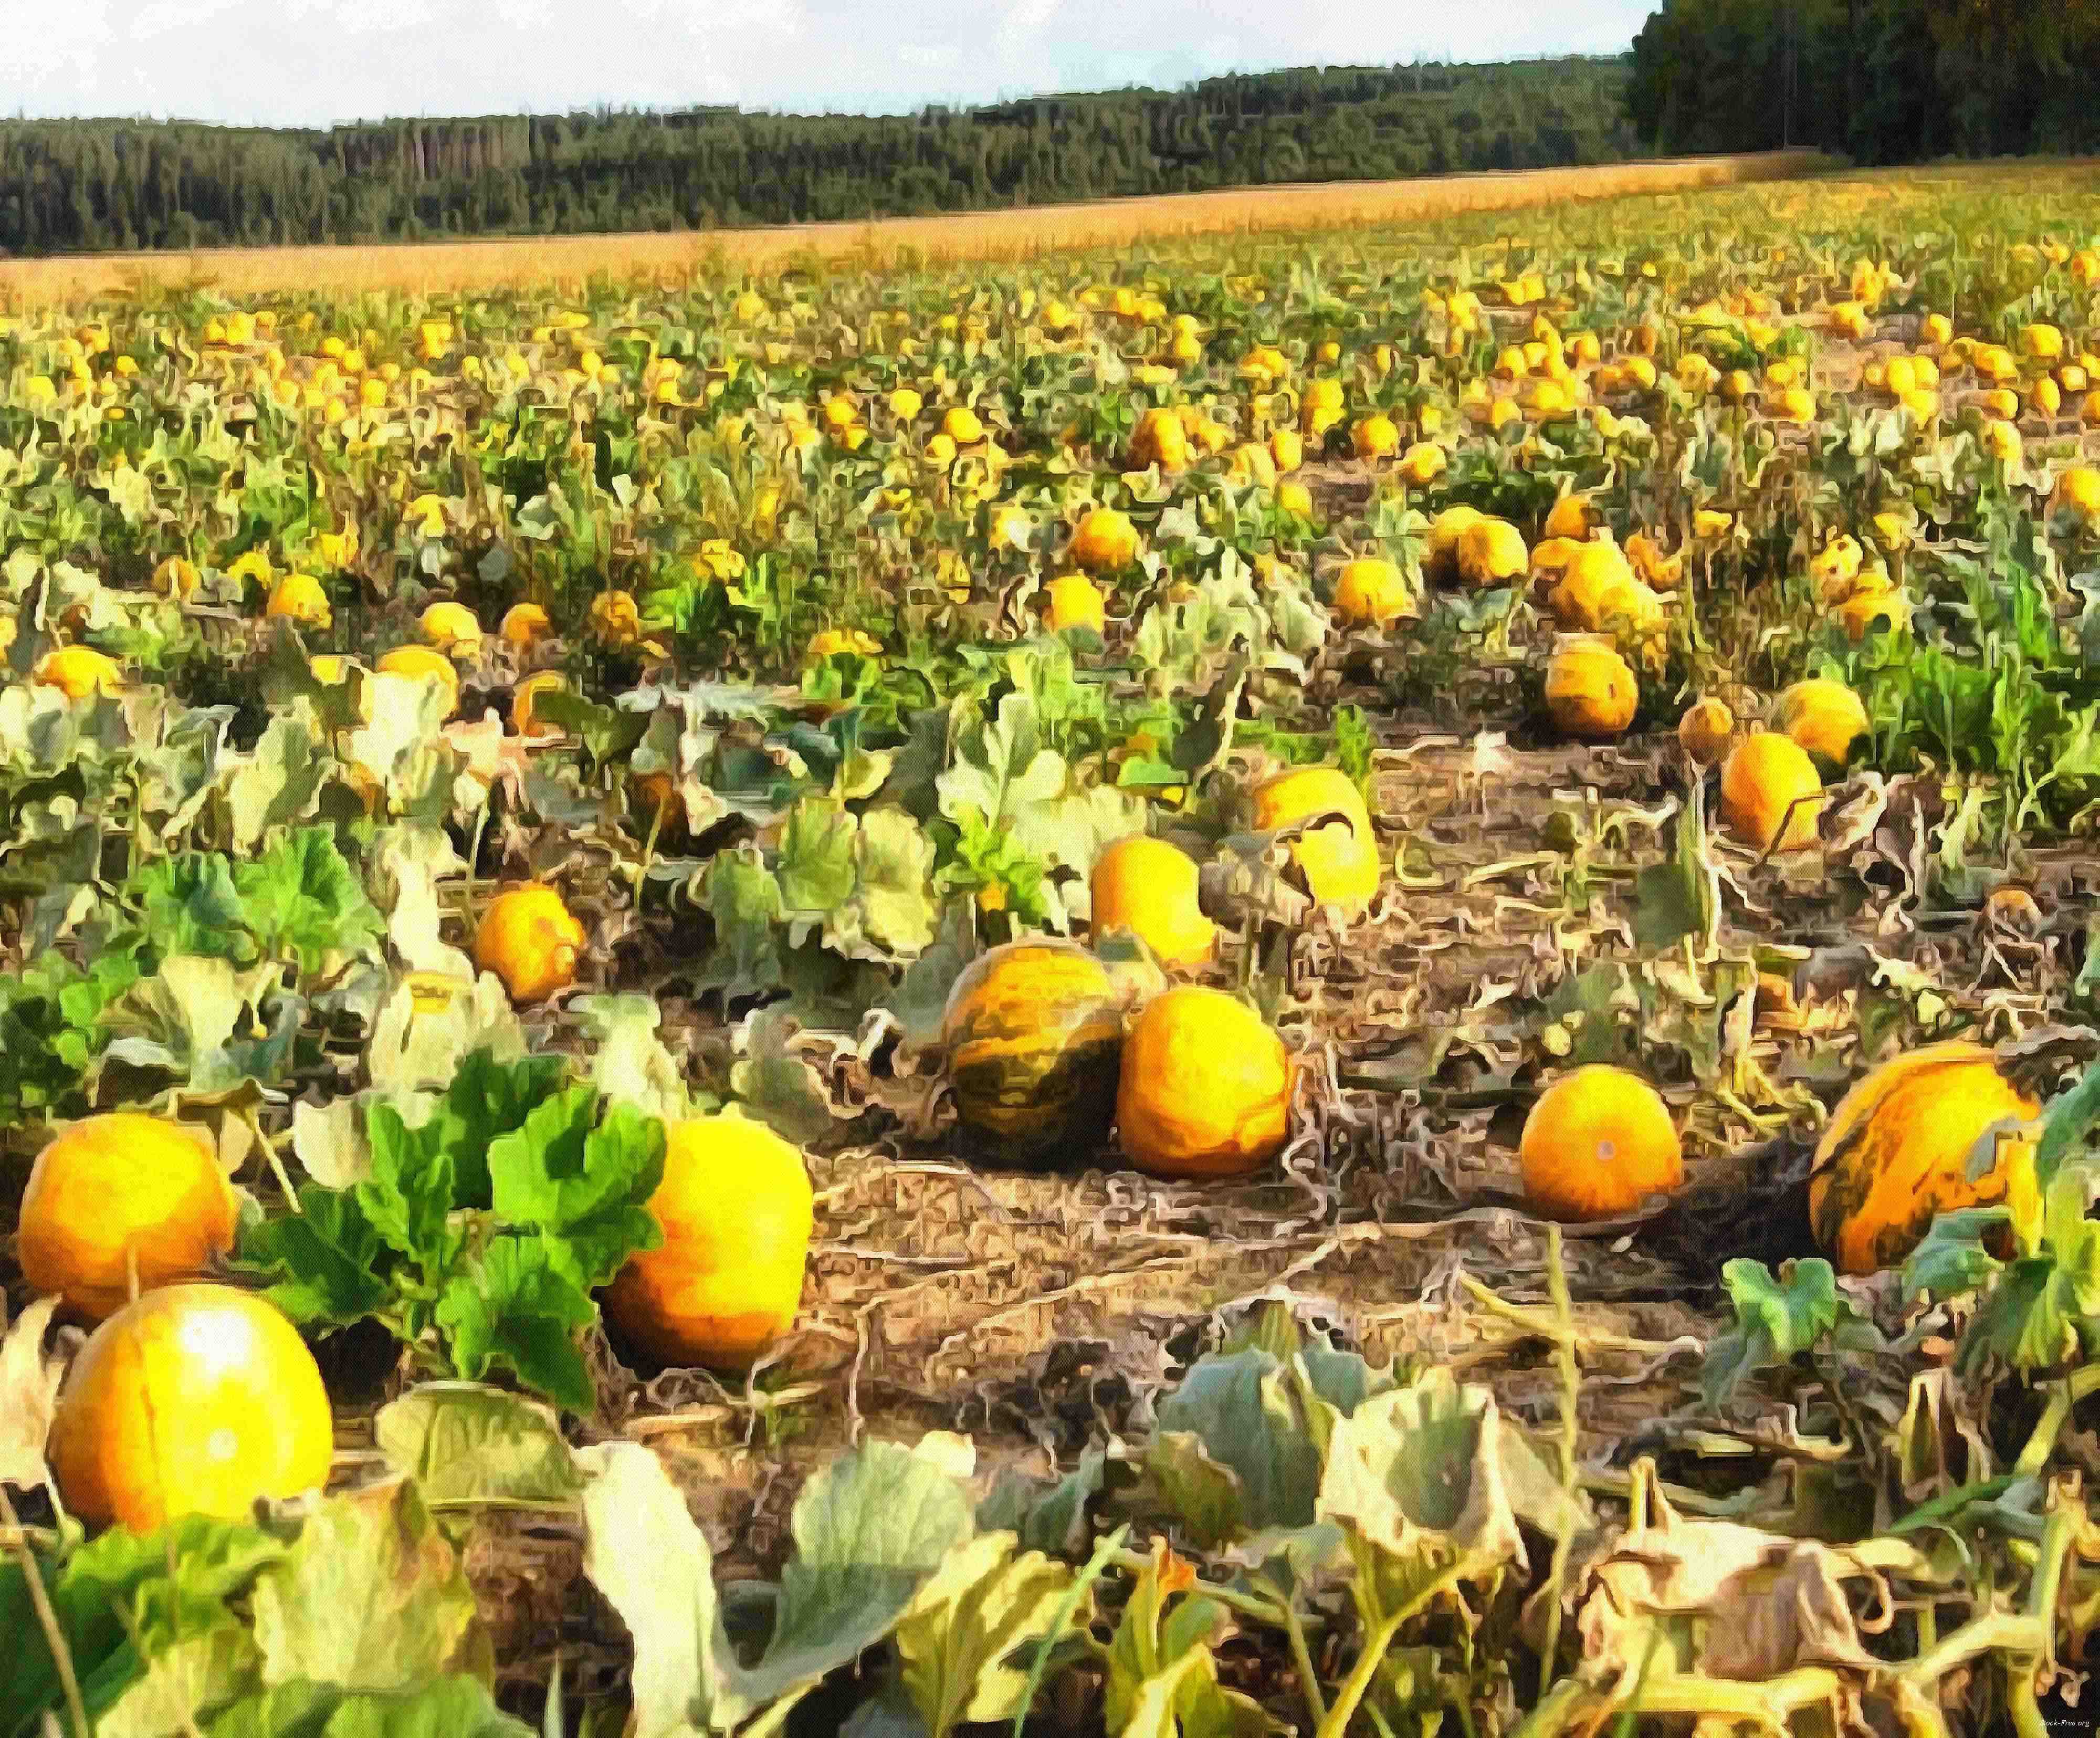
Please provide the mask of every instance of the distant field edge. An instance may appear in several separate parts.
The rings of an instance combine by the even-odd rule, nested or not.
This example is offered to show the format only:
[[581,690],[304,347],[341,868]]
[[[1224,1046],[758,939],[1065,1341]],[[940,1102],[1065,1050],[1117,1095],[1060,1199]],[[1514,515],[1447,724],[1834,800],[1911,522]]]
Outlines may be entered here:
[[743,229],[463,239],[358,245],[299,245],[64,256],[0,261],[0,306],[15,311],[69,306],[156,287],[192,285],[240,298],[289,290],[457,292],[580,284],[595,275],[650,276],[717,269],[763,278],[810,262],[873,268],[1034,258],[1046,254],[1210,235],[1271,234],[1388,225],[1452,215],[1810,177],[1846,167],[1843,159],[1812,150],[1796,149],[1380,181],[1294,183],[927,216]]

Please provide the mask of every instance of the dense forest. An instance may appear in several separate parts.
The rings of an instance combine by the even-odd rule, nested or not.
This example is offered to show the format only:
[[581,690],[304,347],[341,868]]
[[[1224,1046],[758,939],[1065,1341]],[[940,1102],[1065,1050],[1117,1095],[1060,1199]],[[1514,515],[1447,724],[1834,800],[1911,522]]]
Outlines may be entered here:
[[968,109],[931,108],[906,117],[790,116],[718,108],[377,121],[314,130],[241,129],[174,121],[0,121],[0,254],[733,227],[1018,205],[1280,182],[1386,178],[1621,160],[1636,148],[1626,116],[1624,60],[1573,58],[1502,64],[1310,68],[1209,79],[1181,90],[1046,96]]
[[1643,140],[1665,154],[1769,149],[1786,143],[1820,146],[1869,163],[1915,161],[1937,157],[2089,152],[2100,149],[2100,108],[2091,101],[2094,73],[2100,69],[2100,0],[1667,0],[1635,38],[1627,109]]

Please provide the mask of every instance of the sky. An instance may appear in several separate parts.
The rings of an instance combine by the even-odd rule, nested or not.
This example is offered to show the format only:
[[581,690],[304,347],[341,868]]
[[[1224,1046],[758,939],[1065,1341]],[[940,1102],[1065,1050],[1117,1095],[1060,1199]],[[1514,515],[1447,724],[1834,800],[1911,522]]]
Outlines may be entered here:
[[388,116],[562,112],[598,105],[671,108],[706,103],[795,112],[898,112],[933,103],[973,104],[1045,91],[1176,86],[1215,73],[1310,64],[1359,64],[1621,51],[1657,0],[9,0],[0,68],[0,115],[168,117],[233,123],[312,126]]

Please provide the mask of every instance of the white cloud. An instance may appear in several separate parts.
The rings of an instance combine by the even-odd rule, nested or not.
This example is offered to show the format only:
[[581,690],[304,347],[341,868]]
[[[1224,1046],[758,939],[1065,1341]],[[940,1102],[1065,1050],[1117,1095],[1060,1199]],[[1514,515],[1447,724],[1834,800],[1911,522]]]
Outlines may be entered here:
[[971,103],[1054,90],[1094,89],[1308,64],[1354,64],[1623,50],[1655,0],[1438,0],[1437,5],[1367,8],[1356,0],[920,0],[911,6],[839,0],[488,0],[473,7],[435,0],[10,0],[0,70],[0,112],[42,115],[156,114],[231,122],[315,125],[379,116],[559,111],[602,104],[667,107],[698,102],[790,110],[907,111],[929,102]]

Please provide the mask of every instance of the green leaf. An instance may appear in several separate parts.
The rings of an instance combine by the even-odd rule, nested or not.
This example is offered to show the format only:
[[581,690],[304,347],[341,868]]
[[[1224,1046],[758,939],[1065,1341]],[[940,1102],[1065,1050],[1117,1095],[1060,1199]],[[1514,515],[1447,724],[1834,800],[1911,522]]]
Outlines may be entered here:
[[358,1207],[375,1232],[393,1249],[435,1275],[450,1265],[460,1246],[461,1233],[450,1219],[457,1202],[453,1153],[429,1124],[412,1131],[394,1105],[377,1101],[368,1113],[367,1138],[371,1156],[371,1175],[351,1191]]
[[788,912],[829,915],[846,904],[856,885],[855,847],[858,822],[842,805],[824,796],[805,796],[791,809],[783,829],[774,868],[783,904]]
[[1083,1555],[1088,1541],[1088,1506],[1104,1489],[1107,1462],[1105,1452],[1092,1448],[1084,1453],[1076,1470],[1047,1489],[1017,1471],[1008,1470],[978,1507],[975,1523],[980,1532],[1012,1531],[1025,1548],[1052,1555]]
[[1320,1486],[1321,1458],[1290,1370],[1266,1350],[1253,1348],[1198,1359],[1176,1392],[1161,1399],[1157,1408],[1158,1431],[1146,1463],[1202,1546],[1212,1548],[1245,1533],[1309,1524]]
[[262,1274],[278,1276],[267,1295],[291,1320],[302,1326],[318,1323],[342,1327],[381,1312],[393,1294],[380,1269],[385,1243],[362,1210],[355,1193],[309,1184],[299,1190],[299,1211],[245,1225],[239,1244],[240,1265]]
[[2001,1205],[1939,1214],[1903,1266],[1903,1290],[1906,1301],[1928,1292],[1943,1301],[1985,1286],[2005,1266],[1984,1248],[1984,1236],[1992,1227],[2010,1223],[2010,1210]]
[[332,955],[377,956],[376,943],[385,929],[352,868],[341,854],[329,828],[307,827],[293,833],[254,863],[244,865],[236,877],[248,919],[266,957],[293,959],[308,976],[318,973]]
[[145,1661],[143,1673],[95,1724],[97,1738],[183,1738],[229,1705],[261,1689],[262,1657],[250,1630],[236,1618],[228,1614],[200,1633],[186,1634]]
[[395,1479],[326,1498],[308,1515],[289,1552],[264,1569],[252,1590],[254,1629],[267,1682],[276,1685],[305,1678],[351,1692],[406,1692],[461,1664],[472,1639],[477,1608],[461,1565],[410,1480]]
[[777,1620],[765,1654],[756,1665],[732,1674],[737,1699],[752,1712],[845,1665],[889,1633],[949,1553],[969,1537],[973,1524],[966,1493],[960,1482],[932,1461],[897,1445],[869,1441],[813,1476],[795,1505],[792,1526],[797,1551],[783,1573]]
[[746,846],[717,854],[706,874],[702,901],[714,926],[713,946],[695,979],[699,991],[720,990],[726,1000],[765,994],[780,986],[783,973],[779,926],[787,911],[779,884],[754,850]]
[[227,779],[226,792],[236,849],[251,852],[271,828],[310,811],[309,806],[331,764],[304,719],[295,713],[280,712],[272,716],[252,753],[245,757]]
[[[2053,1098],[2044,1109],[2034,1159],[2038,1184],[2046,1189],[2062,1163],[2085,1141],[2097,1120],[2100,1122],[2100,1064],[2095,1064],[2071,1087]],[[2089,950],[2087,970],[2094,969],[2095,954]]]
[[452,1166],[453,1204],[468,1209],[486,1208],[493,1203],[488,1151],[498,1139],[523,1127],[533,1109],[567,1083],[568,1065],[560,1056],[519,1056],[504,1060],[488,1050],[475,1050],[463,1056],[444,1096],[417,1136],[433,1160],[441,1153]]
[[1736,1312],[1735,1326],[1710,1343],[1701,1380],[1708,1404],[1718,1404],[1750,1370],[1788,1361],[1808,1350],[1854,1312],[1850,1304],[1838,1293],[1834,1270],[1828,1261],[1816,1257],[1785,1264],[1776,1278],[1762,1263],[1739,1258],[1724,1264],[1722,1277]]
[[789,1014],[774,1009],[761,1009],[751,1014],[737,1035],[745,1053],[731,1066],[730,1087],[739,1106],[796,1145],[808,1145],[832,1131],[835,1119],[820,1077],[813,1066],[792,1051],[790,1044],[796,1027]]
[[[933,1738],[944,1738],[962,1723],[1009,1722],[1021,1706],[1027,1674],[1005,1664],[1016,1648],[1050,1635],[1060,1625],[1060,1605],[1072,1579],[1070,1570],[1035,1551],[1020,1552],[1012,1533],[982,1534],[951,1549],[933,1578],[922,1588],[894,1631],[901,1678]],[[1082,1614],[1065,1621],[1085,1626]]]
[[435,1321],[449,1337],[452,1365],[461,1377],[478,1381],[496,1364],[509,1367],[528,1387],[574,1412],[588,1414],[595,1407],[595,1392],[576,1334],[598,1318],[595,1304],[554,1261],[549,1241],[538,1237],[501,1236],[450,1276],[435,1306]]
[[662,1008],[655,996],[637,994],[584,995],[567,1004],[597,1048],[592,1061],[591,1083],[604,1097],[671,1124],[695,1115],[698,1110],[680,1064],[658,1038]]
[[599,1095],[587,1085],[550,1096],[527,1114],[522,1128],[493,1140],[488,1149],[494,1211],[508,1225],[535,1228],[545,1236],[548,1262],[584,1294],[610,1282],[630,1255],[661,1243],[661,1228],[645,1206],[662,1180],[665,1140],[663,1123],[626,1104],[615,1105],[598,1120]]
[[433,1509],[458,1506],[572,1507],[585,1482],[556,1419],[545,1409],[517,1395],[474,1383],[426,1383],[381,1409],[374,1421],[376,1444],[393,1471],[414,1480],[423,1501]]
[[915,959],[933,942],[936,907],[929,892],[935,864],[935,846],[917,823],[901,808],[881,807],[863,814],[854,841],[855,886],[853,898],[826,924],[826,945],[849,957],[895,961]]
[[442,1678],[404,1693],[392,1695],[346,1692],[338,1686],[302,1681],[283,1684],[228,1709],[205,1728],[205,1738],[532,1738],[532,1728],[499,1711],[484,1686],[474,1677],[457,1674]]

